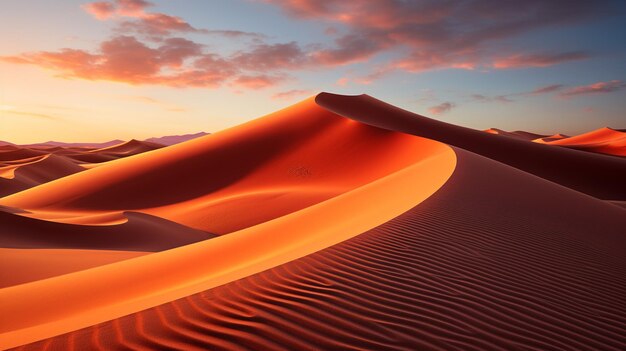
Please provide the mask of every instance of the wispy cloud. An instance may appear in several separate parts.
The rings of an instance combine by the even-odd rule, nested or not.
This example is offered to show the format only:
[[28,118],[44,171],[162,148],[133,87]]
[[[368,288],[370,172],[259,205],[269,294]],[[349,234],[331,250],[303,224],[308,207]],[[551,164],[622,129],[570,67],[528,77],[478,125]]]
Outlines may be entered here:
[[581,95],[598,94],[602,94],[615,92],[626,88],[626,83],[622,81],[618,80],[610,80],[612,81],[601,82],[597,82],[592,84],[574,87],[564,91],[559,96],[565,97],[569,97]]
[[578,51],[576,52],[552,53],[518,54],[513,55],[506,57],[494,59],[493,67],[499,69],[509,69],[535,67],[545,67],[567,62],[582,60],[590,57],[589,53]]
[[560,90],[564,88],[564,84],[553,84],[547,86],[539,87],[529,92],[524,93],[524,94],[529,95],[538,95],[552,93]]
[[492,102],[509,103],[514,101],[505,95],[491,96],[487,96],[480,94],[474,94],[470,96],[474,101],[485,102]]
[[452,109],[457,106],[453,103],[451,102],[444,102],[440,104],[433,106],[428,109],[429,112],[435,115],[440,115],[448,112],[452,110]]
[[291,90],[277,93],[272,96],[272,99],[279,100],[292,100],[298,97],[302,97],[303,96],[312,94],[312,91],[308,90],[304,90],[296,89],[295,90]]
[[354,1],[332,0],[323,1],[313,0],[286,1],[280,0],[264,0],[279,7],[293,17],[325,22],[346,28],[346,32],[336,38],[333,45],[320,47],[312,54],[319,64],[332,65],[342,65],[365,61],[382,53],[394,51],[401,57],[385,62],[386,69],[371,79],[376,79],[396,70],[414,72],[448,68],[473,69],[480,67],[489,67],[497,69],[507,69],[523,67],[544,67],[560,63],[588,58],[590,54],[583,52],[522,53],[512,52],[501,58],[502,49],[499,44],[504,41],[529,32],[550,27],[565,26],[607,15],[605,9],[611,7],[611,0],[601,0],[601,4],[588,2],[561,0],[546,1],[534,0],[515,2],[484,0],[470,0],[450,1],[432,0],[414,1],[392,0]]
[[5,110],[1,112],[4,114],[17,115],[49,120],[55,120],[57,121],[65,119],[63,118],[58,116],[41,113],[33,112],[19,111],[11,109],[9,110]]

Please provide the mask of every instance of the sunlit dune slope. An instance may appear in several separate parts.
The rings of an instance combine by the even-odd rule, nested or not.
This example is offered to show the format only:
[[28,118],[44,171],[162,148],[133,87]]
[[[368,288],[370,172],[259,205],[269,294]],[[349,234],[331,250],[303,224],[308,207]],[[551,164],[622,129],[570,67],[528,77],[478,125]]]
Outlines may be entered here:
[[[57,223],[25,217],[23,211],[7,208],[0,208],[0,287],[4,287],[77,271],[142,255],[148,252],[161,251],[212,238],[212,234],[196,230],[156,217],[139,213],[124,213],[125,220],[122,224],[114,222],[99,226],[88,226],[76,224]],[[106,218],[97,219],[104,222]]]
[[[73,213],[98,213],[130,210],[143,212],[166,218],[191,227],[220,234],[236,231],[312,205],[361,186],[413,164],[432,152],[431,145],[409,135],[376,128],[344,118],[322,108],[312,98],[284,110],[228,130],[102,166],[4,198],[0,204],[27,209],[36,217],[60,221],[59,217],[76,217],[68,215],[58,215],[51,212]],[[272,206],[258,206],[269,202]]]
[[80,225],[51,222],[23,216],[23,213],[11,213],[0,211],[0,247],[8,248],[41,249],[72,249],[93,249],[139,251],[160,251],[208,239],[215,236],[208,233],[196,230],[156,217],[145,214],[128,212],[123,214],[127,219],[124,223],[96,226]]
[[[626,159],[562,148],[558,148],[511,138],[507,138],[435,120],[406,111],[366,95],[354,96],[345,96],[326,93],[321,93],[315,98],[318,103],[329,110],[367,124],[405,132],[450,144],[490,158],[571,188],[602,199],[626,200],[626,188],[623,183],[626,172]],[[394,114],[394,119],[383,119],[378,116]]]
[[103,216],[111,221],[110,213],[130,209],[154,214],[203,228],[221,228],[226,235],[179,247],[55,277],[0,289],[0,299],[14,302],[0,307],[0,315],[12,315],[11,322],[0,321],[0,346],[15,346],[119,317],[234,281],[335,245],[396,217],[430,196],[446,182],[455,168],[456,156],[451,148],[439,142],[363,124],[337,115],[321,107],[311,98],[297,105],[235,128],[180,144],[120,160],[45,184],[2,199],[1,204],[34,212],[14,215],[29,221],[42,221],[32,217],[43,216],[63,220],[57,216]]
[[549,141],[548,144],[562,146],[582,150],[618,156],[626,156],[626,132],[609,128],[601,128],[587,133],[566,138],[562,138]]
[[57,276],[128,259],[148,254],[148,252],[136,251],[111,250],[63,249],[13,249],[0,247],[0,288],[21,284]]
[[431,197],[402,215],[356,237],[302,258],[216,288],[134,314],[20,348],[26,350],[77,348],[216,350],[250,349],[259,350],[333,350],[337,349],[410,350],[625,350],[626,344],[623,333],[626,320],[625,210],[466,151],[457,149],[457,168],[446,184]]

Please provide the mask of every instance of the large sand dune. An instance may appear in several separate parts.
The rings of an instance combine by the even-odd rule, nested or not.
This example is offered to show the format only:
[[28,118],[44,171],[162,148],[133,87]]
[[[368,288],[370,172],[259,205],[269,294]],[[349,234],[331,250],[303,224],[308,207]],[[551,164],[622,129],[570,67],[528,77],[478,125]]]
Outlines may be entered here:
[[[3,279],[0,309],[0,333],[0,346],[27,350],[50,349],[457,349],[461,350],[516,349],[625,349],[623,333],[626,323],[625,239],[626,211],[620,204],[626,197],[621,181],[626,174],[626,159],[529,142],[534,134],[495,135],[447,124],[401,110],[367,96],[348,97],[323,93],[284,110],[222,132],[111,162],[0,199],[0,249],[9,270],[25,267],[20,276]],[[45,270],[36,268],[43,262],[51,262]]]

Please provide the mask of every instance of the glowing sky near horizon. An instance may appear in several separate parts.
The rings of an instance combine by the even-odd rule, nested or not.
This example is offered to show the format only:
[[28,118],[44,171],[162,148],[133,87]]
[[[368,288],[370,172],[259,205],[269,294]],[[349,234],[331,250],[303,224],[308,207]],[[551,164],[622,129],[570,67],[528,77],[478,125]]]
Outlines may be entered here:
[[275,111],[321,91],[349,94],[368,94],[406,109],[452,123],[479,129],[496,128],[547,133],[559,132],[573,134],[603,127],[626,128],[626,5],[621,1],[552,1],[438,0],[406,1],[378,0],[362,1],[268,0],[214,1],[194,0],[147,1],[143,0],[81,1],[0,1],[0,140],[21,143],[48,141],[103,141],[199,132],[214,132]]

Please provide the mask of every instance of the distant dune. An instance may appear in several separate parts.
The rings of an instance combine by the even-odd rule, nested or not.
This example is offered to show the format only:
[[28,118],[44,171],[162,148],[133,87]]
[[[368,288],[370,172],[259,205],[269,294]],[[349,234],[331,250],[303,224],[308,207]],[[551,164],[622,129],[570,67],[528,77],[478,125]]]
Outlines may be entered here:
[[484,131],[490,134],[498,134],[519,139],[530,140],[536,143],[561,146],[567,148],[584,151],[615,156],[626,156],[626,131],[605,127],[590,132],[574,136],[570,136],[558,133],[550,136],[546,136],[525,132],[515,131],[517,132],[508,132],[492,128]]
[[[5,145],[1,180],[16,179],[21,173],[34,179],[53,169],[63,170],[65,157],[83,170],[0,198],[0,266],[0,295],[0,315],[11,317],[0,319],[0,347],[23,350],[58,349],[207,349],[302,350],[335,349],[402,350],[626,349],[623,331],[626,327],[626,217],[625,158],[598,154],[599,150],[619,151],[622,131],[603,130],[575,138],[496,130],[478,131],[441,122],[405,111],[365,95],[347,96],[322,93],[290,107],[233,128],[161,148],[156,141],[131,141],[88,151],[62,147],[51,152]],[[75,155],[114,159],[87,165]],[[54,163],[37,168],[50,157]],[[581,145],[594,152],[580,152]]]
[[208,135],[208,133],[202,132],[191,134],[177,135],[158,137],[154,137],[146,139],[145,141],[159,144],[167,146],[177,144],[183,142],[203,136]]
[[70,144],[50,142],[65,146],[37,144],[33,146],[13,145],[6,145],[0,146],[0,196],[5,196],[14,193],[60,178],[92,168],[98,164],[164,147],[162,145],[148,142],[141,142],[132,140],[128,142],[118,141],[111,145],[98,149],[91,147],[98,144],[88,144],[92,146],[77,146],[82,144]]

